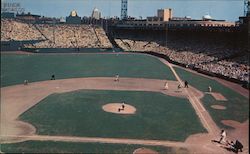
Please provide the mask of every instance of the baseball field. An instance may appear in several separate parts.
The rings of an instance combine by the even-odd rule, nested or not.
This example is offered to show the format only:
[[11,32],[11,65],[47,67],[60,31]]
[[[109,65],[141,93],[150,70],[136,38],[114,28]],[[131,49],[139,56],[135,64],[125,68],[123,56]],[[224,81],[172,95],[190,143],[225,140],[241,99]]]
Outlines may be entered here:
[[[236,85],[237,89],[214,78],[209,77],[175,66],[160,58],[143,54],[121,53],[78,54],[68,53],[60,54],[4,53],[1,57],[1,151],[9,153],[16,152],[77,152],[100,153],[138,153],[142,152],[155,153],[192,153],[196,152],[223,153],[231,152],[210,141],[219,139],[220,130],[225,129],[228,134],[228,140],[240,139],[244,146],[244,152],[248,153],[249,103],[248,97],[243,94],[249,92]],[[184,88],[183,81],[187,80],[190,88]],[[115,75],[119,75],[119,80],[115,81]],[[208,92],[208,86],[212,87],[212,92]],[[55,75],[55,80],[51,80],[51,75]],[[24,80],[28,80],[28,84],[24,86]],[[163,86],[168,82],[168,88]],[[183,87],[178,89],[178,84]]]

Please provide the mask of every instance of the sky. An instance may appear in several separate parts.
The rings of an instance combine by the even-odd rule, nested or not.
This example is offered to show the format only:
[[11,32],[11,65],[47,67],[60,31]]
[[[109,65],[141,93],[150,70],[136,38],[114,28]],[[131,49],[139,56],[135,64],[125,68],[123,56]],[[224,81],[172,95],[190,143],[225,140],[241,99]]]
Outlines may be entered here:
[[[128,0],[128,16],[132,16],[138,18],[140,17],[145,18],[148,16],[157,16],[157,9],[166,8],[173,8],[173,17],[179,17],[190,16],[194,19],[201,19],[203,15],[209,14],[212,18],[230,21],[238,21],[239,16],[243,16],[244,8],[244,0]],[[69,15],[72,10],[76,10],[79,17],[87,16],[91,15],[92,11],[95,7],[99,9],[102,13],[102,17],[111,17],[116,16],[120,17],[121,0],[1,0],[1,3],[5,2],[10,3],[19,3],[24,8],[26,13],[29,12],[43,16],[52,17],[65,17]]]

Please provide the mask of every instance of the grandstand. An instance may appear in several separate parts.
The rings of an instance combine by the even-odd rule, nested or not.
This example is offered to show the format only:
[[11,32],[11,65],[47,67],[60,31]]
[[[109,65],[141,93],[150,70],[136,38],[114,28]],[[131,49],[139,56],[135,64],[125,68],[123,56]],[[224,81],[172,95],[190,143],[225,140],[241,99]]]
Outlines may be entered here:
[[7,41],[14,40],[18,41],[31,40],[43,40],[45,39],[41,33],[39,33],[35,27],[31,24],[25,23],[23,22],[10,19],[1,19],[1,41]]
[[103,29],[99,27],[95,28],[94,26],[88,25],[78,25],[56,24],[35,24],[25,23],[20,21],[7,19],[2,19],[1,26],[1,41],[8,41],[12,40],[16,41],[33,40],[41,40],[40,42],[23,44],[25,48],[111,48],[112,46],[105,33]]

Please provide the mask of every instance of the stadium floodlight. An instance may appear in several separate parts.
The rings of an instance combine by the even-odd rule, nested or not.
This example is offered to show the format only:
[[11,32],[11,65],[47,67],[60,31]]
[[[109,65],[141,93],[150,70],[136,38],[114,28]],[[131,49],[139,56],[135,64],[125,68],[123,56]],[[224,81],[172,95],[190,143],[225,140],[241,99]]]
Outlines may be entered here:
[[250,14],[250,0],[244,0],[244,16],[249,16]]
[[121,18],[122,20],[127,19],[127,10],[128,0],[121,0]]

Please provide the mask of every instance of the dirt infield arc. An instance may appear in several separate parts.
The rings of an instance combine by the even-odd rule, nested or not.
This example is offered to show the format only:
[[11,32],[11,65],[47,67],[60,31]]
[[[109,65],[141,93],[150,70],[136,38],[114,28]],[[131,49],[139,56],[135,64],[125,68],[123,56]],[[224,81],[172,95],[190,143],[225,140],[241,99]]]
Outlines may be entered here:
[[1,110],[2,111],[1,122],[3,123],[2,128],[2,134],[9,135],[25,135],[24,131],[23,129],[12,131],[12,129],[17,127],[7,127],[10,126],[14,126],[14,122],[22,113],[26,111],[44,98],[53,93],[60,93],[83,89],[111,90],[120,90],[143,91],[151,91],[160,92],[164,93],[168,95],[180,97],[185,97],[185,93],[181,92],[176,93],[175,91],[177,83],[176,81],[169,81],[169,87],[173,90],[163,91],[164,80],[143,79],[129,78],[121,78],[119,82],[114,82],[112,78],[77,78],[73,79],[57,80],[51,81],[35,82],[28,85],[18,85],[1,88],[1,92],[2,96],[1,99],[2,103]]
[[[79,89],[99,89],[122,90],[145,91],[152,91],[161,92],[168,95],[180,97],[186,97],[187,95],[183,92],[176,92],[177,81],[169,81],[169,90],[163,90],[164,86],[165,80],[142,79],[132,78],[121,78],[119,82],[114,82],[112,78],[79,78],[75,79],[71,79],[48,81],[38,82],[32,83],[27,86],[23,85],[18,85],[7,87],[1,89],[2,96],[1,101],[3,102],[1,108],[2,113],[1,120],[2,124],[1,127],[2,139],[4,139],[8,142],[13,142],[28,140],[54,140],[59,141],[59,140],[75,142],[98,142],[111,143],[115,141],[114,143],[129,143],[134,144],[157,145],[185,147],[188,145],[196,147],[195,143],[199,144],[200,147],[205,147],[212,151],[215,149],[206,144],[208,143],[201,142],[201,140],[206,141],[213,138],[213,136],[206,134],[195,135],[188,138],[187,141],[193,144],[185,144],[181,142],[158,141],[154,140],[139,140],[121,139],[93,138],[67,137],[34,135],[35,129],[24,123],[21,127],[16,120],[20,114],[26,111],[47,96],[52,93],[58,92],[56,93],[66,92]],[[27,132],[28,129],[31,132]],[[216,149],[220,151],[222,149]]]

